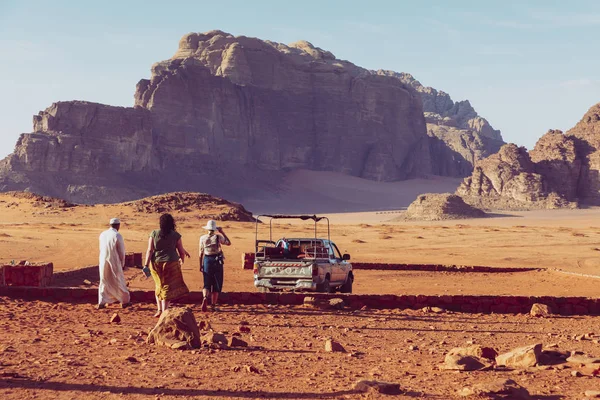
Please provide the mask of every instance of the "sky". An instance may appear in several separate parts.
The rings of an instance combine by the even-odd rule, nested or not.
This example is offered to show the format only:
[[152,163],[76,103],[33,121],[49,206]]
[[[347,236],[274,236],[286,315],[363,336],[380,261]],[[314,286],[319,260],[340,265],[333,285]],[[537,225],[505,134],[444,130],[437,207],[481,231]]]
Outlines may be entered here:
[[369,69],[384,69],[410,73],[423,84],[449,93],[454,101],[468,99],[480,115],[501,131],[505,141],[532,148],[538,138],[549,129],[568,129],[575,125],[589,108],[600,100],[600,0],[542,1],[489,0],[485,1],[324,0],[184,1],[123,0],[83,1],[0,0],[0,159],[11,153],[20,134],[32,131],[32,116],[57,101],[84,100],[122,106],[132,106],[135,85],[141,78],[149,78],[152,63],[170,58],[176,51],[179,39],[188,32],[205,32],[213,29],[285,43],[306,40],[344,59]]

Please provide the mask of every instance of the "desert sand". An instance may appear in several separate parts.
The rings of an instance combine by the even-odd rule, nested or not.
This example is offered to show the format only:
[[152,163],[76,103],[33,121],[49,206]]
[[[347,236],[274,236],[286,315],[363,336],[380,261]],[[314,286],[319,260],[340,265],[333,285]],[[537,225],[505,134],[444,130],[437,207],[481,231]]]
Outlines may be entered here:
[[[241,336],[251,345],[248,349],[181,352],[145,344],[145,336],[155,322],[153,304],[136,304],[128,309],[94,310],[93,305],[24,301],[0,297],[1,330],[0,345],[0,395],[5,399],[222,398],[283,398],[288,399],[337,398],[381,398],[381,393],[358,393],[352,386],[359,378],[399,383],[403,393],[393,398],[453,399],[458,389],[507,377],[526,388],[537,399],[582,399],[584,391],[597,389],[599,384],[582,365],[546,366],[524,369],[457,373],[437,370],[449,349],[472,342],[490,346],[502,352],[527,344],[557,345],[560,349],[600,356],[598,340],[574,340],[586,333],[600,332],[599,317],[558,317],[543,320],[524,315],[446,313],[434,314],[411,310],[316,310],[303,307],[265,306],[225,306],[206,316],[194,307],[196,318],[208,318],[214,330],[228,334],[237,331],[240,321],[248,321],[251,331]],[[429,263],[515,267],[536,267],[538,271],[511,273],[437,273],[356,270],[355,293],[544,295],[597,297],[600,239],[599,209],[517,212],[481,219],[433,222],[396,221],[402,210],[395,211],[330,214],[332,239],[357,262]],[[36,207],[30,201],[1,194],[0,261],[53,261],[57,272],[97,264],[98,236],[113,215],[120,217],[128,251],[144,252],[149,232],[157,227],[159,215],[142,213],[121,205],[103,205],[69,208]],[[234,245],[225,249],[226,261],[225,291],[253,291],[252,272],[241,268],[241,253],[253,251],[254,223],[222,222]],[[196,212],[174,212],[186,249],[194,255],[198,253],[198,238],[206,221]],[[274,236],[311,235],[312,225],[304,222],[276,223]],[[201,281],[196,258],[184,263],[184,276],[191,290],[201,290]],[[131,289],[152,289],[152,282],[144,278],[138,269],[130,268],[125,272]],[[348,353],[326,353],[322,344],[331,336],[344,346]],[[121,324],[109,324],[109,318],[116,310],[121,316]],[[263,223],[258,230],[266,236],[269,228]],[[84,287],[83,280],[67,284]],[[585,376],[571,375],[578,370]]]
[[[432,294],[494,294],[596,296],[598,280],[587,275],[600,275],[600,225],[596,224],[600,216],[600,209],[514,212],[497,215],[491,218],[434,222],[412,222],[395,221],[402,211],[371,212],[342,214],[328,214],[331,220],[331,236],[342,252],[350,253],[353,261],[368,262],[455,264],[509,267],[536,267],[542,271],[502,274],[452,274],[448,277],[433,273],[366,271],[356,271],[355,293]],[[121,232],[126,239],[127,252],[145,252],[149,233],[158,227],[158,215],[135,212],[134,208],[117,205],[103,205],[56,209],[37,208],[27,200],[0,195],[2,214],[0,237],[0,263],[14,260],[53,261],[56,271],[69,270],[97,264],[98,236],[113,215],[122,219]],[[221,224],[232,240],[232,246],[225,248],[226,262],[226,291],[253,291],[252,271],[241,270],[241,253],[253,251],[255,223],[225,222]],[[196,212],[175,212],[175,217],[186,249],[194,256],[184,264],[184,276],[191,289],[200,290],[202,280],[197,268],[198,240],[206,221]],[[274,222],[274,236],[309,236],[314,233],[310,222]],[[127,272],[132,288],[152,288],[152,281],[143,279],[138,269]],[[259,234],[267,236],[269,232],[267,224],[260,224]],[[326,234],[326,225],[319,225],[319,234]]]

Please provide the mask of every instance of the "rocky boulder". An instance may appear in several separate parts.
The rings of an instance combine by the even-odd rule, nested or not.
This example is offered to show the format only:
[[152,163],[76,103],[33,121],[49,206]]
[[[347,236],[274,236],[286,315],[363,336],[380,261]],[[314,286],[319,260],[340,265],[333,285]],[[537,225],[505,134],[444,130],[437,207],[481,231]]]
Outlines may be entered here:
[[423,220],[430,221],[456,219],[475,218],[481,218],[486,216],[485,212],[479,209],[465,203],[460,196],[447,193],[440,194],[430,193],[419,195],[415,201],[411,203],[406,212],[401,218],[407,220]]
[[501,354],[496,357],[496,365],[503,366],[514,368],[526,368],[536,366],[539,362],[542,349],[542,344],[535,344],[518,348],[506,353]]
[[553,313],[551,308],[547,305],[538,303],[534,303],[530,311],[530,315],[536,317],[551,317]]
[[168,309],[162,313],[156,325],[150,332],[147,339],[148,343],[153,344],[162,345],[176,349],[195,349],[200,347],[201,343],[199,330],[195,318],[191,309],[187,307],[183,308],[172,308]]
[[438,367],[442,370],[467,371],[486,370],[490,369],[492,365],[490,361],[476,356],[471,355],[467,355],[457,354],[448,353],[445,358],[444,363]]

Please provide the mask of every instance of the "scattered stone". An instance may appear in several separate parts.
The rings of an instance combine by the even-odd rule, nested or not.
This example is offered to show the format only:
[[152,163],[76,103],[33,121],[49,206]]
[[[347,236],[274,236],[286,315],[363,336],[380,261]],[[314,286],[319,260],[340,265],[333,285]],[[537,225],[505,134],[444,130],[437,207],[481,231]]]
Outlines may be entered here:
[[535,366],[538,364],[541,353],[542,344],[538,343],[538,344],[531,345],[518,348],[506,353],[497,356],[496,361],[497,365],[515,368],[526,368]]
[[469,397],[471,396],[486,399],[526,400],[532,399],[531,397],[526,389],[519,385],[514,381],[510,379],[502,380],[503,379],[492,382],[475,384],[471,387],[467,387],[458,392],[458,396]]
[[439,369],[443,370],[466,371],[487,370],[492,368],[492,365],[489,360],[475,356],[471,355],[451,354],[447,354],[445,358],[444,364],[440,365]]
[[229,340],[228,345],[231,347],[247,347],[248,345],[249,344],[245,341],[235,336],[232,336]]
[[354,385],[354,391],[359,392],[372,392],[384,394],[389,395],[394,395],[401,394],[402,392],[399,384],[393,383],[375,381],[367,380],[359,380]]
[[125,361],[127,361],[133,363],[137,363],[138,361],[135,357],[131,356],[127,357],[126,356]]
[[312,307],[316,306],[316,298],[311,296],[306,296],[308,297],[304,297],[303,305],[308,306]]
[[344,308],[345,304],[343,299],[338,298],[334,298],[334,299],[329,300],[329,307],[333,309],[336,309],[341,310]]
[[584,392],[584,395],[589,398],[600,398],[600,391],[592,390],[588,390]]
[[418,346],[414,345],[411,345],[407,348],[411,351],[415,351],[418,350]]
[[485,358],[490,360],[494,360],[498,354],[496,350],[492,348],[488,347],[484,347],[480,345],[473,345],[471,346],[451,349],[448,354],[453,355],[473,356],[481,358]]
[[192,311],[188,306],[184,308],[170,308],[162,313],[159,320],[154,328],[148,334],[147,342],[151,344],[164,345],[173,348],[173,344],[179,349],[192,349],[199,348],[201,343],[200,339],[200,335],[197,324]]
[[539,303],[534,303],[530,311],[530,315],[534,317],[551,317],[553,314],[552,309],[547,305]]
[[206,320],[202,320],[196,325],[198,325],[198,329],[202,331],[208,331],[212,329],[210,322],[211,321]]
[[571,372],[571,376],[575,377],[579,377],[583,376],[580,371],[575,371],[577,370]]
[[339,343],[338,342],[333,340],[334,339],[327,339],[325,342],[325,351],[328,352],[346,352],[345,348]]
[[421,309],[422,312],[429,313],[442,313],[446,312],[446,310],[442,308],[438,307],[434,307],[426,306]]
[[182,378],[186,378],[186,376],[184,372],[173,372],[172,375],[172,377],[182,379]]
[[248,326],[242,325],[243,326],[239,326],[238,330],[240,331],[238,332],[245,333],[250,333],[251,331],[251,330]]
[[121,319],[118,313],[114,313],[111,317],[110,319],[110,323],[114,323],[117,324],[121,322]]
[[565,360],[570,363],[581,364],[596,364],[600,363],[600,358],[596,358],[587,356],[588,355],[578,354],[575,353],[573,354]]
[[111,344],[115,344],[119,341],[118,340],[114,338],[110,340],[109,343]]
[[246,371],[250,373],[253,373],[260,374],[260,372],[256,367],[248,365],[246,365],[245,368]]
[[213,344],[227,345],[228,341],[225,335],[218,333],[212,332],[211,332],[204,334],[201,338],[203,343],[209,344]]

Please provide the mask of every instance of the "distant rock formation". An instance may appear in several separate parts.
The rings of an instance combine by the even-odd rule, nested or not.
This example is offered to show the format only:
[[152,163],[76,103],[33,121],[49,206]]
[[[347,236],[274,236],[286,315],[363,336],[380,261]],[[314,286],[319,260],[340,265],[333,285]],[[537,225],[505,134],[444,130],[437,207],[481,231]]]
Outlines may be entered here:
[[600,103],[591,108],[577,125],[565,134],[558,130],[551,130],[539,139],[532,151],[528,153],[525,148],[520,148],[513,144],[504,145],[498,153],[476,163],[473,173],[470,177],[466,178],[457,191],[468,203],[490,209],[528,209],[576,207],[580,204],[589,205],[600,205]]
[[446,193],[439,194],[435,193],[420,194],[415,201],[408,207],[406,212],[400,218],[406,220],[416,220],[431,221],[457,219],[476,218],[486,217],[485,212],[479,209],[465,203],[461,197],[454,194]]
[[430,87],[425,87],[410,74],[381,70],[377,73],[389,76],[394,76],[413,88],[421,95],[427,127],[427,133],[430,138],[430,147],[433,161],[432,165],[433,173],[437,175],[448,176],[468,176],[473,170],[473,166],[477,161],[497,152],[504,143],[500,131],[493,128],[486,119],[478,115],[468,100],[458,102],[454,102],[448,94]]
[[[501,140],[500,135],[465,102],[455,103],[444,93],[423,87],[409,75],[375,72],[358,67],[304,41],[286,45],[243,36],[236,37],[220,31],[189,33],[181,39],[178,50],[172,58],[153,65],[151,79],[142,79],[137,83],[134,108],[117,107],[81,101],[57,102],[34,117],[34,133],[22,134],[13,153],[0,162],[0,190],[27,190],[83,203],[118,202],[171,191],[201,191],[233,199],[258,187],[276,186],[283,172],[295,169],[334,171],[374,180],[392,181],[433,174],[464,176],[471,172],[473,162],[494,149],[486,141]],[[426,124],[423,103],[429,111]]]

